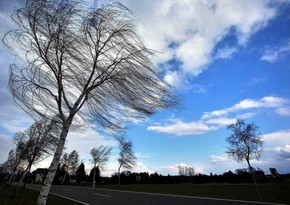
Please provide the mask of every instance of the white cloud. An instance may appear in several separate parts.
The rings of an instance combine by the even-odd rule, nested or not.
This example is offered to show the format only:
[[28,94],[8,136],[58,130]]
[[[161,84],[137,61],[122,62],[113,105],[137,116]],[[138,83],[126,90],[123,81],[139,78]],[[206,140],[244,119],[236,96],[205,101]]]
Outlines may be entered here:
[[210,162],[214,164],[219,163],[230,162],[233,160],[229,159],[229,157],[225,154],[220,156],[216,155],[211,155],[210,158]]
[[214,124],[224,126],[226,126],[235,122],[236,120],[236,118],[231,118],[222,117],[218,118],[212,118],[206,121],[206,123],[210,124]]
[[189,135],[196,135],[206,133],[217,129],[217,127],[213,126],[208,126],[207,124],[200,122],[191,122],[187,123],[180,121],[170,125],[158,126],[149,126],[146,130],[160,132],[164,133],[173,134],[178,136]]
[[265,145],[264,146],[266,150],[275,150],[275,148],[279,147],[283,147],[285,145],[290,144],[290,130],[280,130],[278,131],[262,135],[262,139],[265,141]]
[[[268,21],[276,16],[276,8],[270,4],[270,0],[260,1],[252,1],[248,0],[242,1],[228,1],[224,0],[218,1],[197,1],[193,0],[181,1],[174,0],[166,1],[158,1],[150,0],[144,1],[138,0],[134,1],[124,0],[122,2],[132,10],[137,18],[140,32],[148,46],[153,49],[161,52],[156,60],[156,64],[165,63],[169,60],[174,58],[181,62],[181,70],[176,73],[171,73],[174,71],[167,71],[167,76],[179,75],[183,80],[188,74],[194,77],[203,72],[212,61],[219,58],[227,58],[237,51],[238,45],[245,45],[250,37],[258,31],[267,26]],[[229,45],[219,50],[215,53],[214,51],[219,43],[230,35],[234,36],[238,39],[233,45]],[[179,79],[175,76],[174,79]]]
[[290,107],[282,107],[275,110],[275,111],[278,115],[285,116],[290,116]]
[[261,57],[260,59],[268,62],[273,63],[280,59],[280,58],[284,56],[289,55],[290,51],[290,41],[289,41],[282,46],[280,47],[267,48],[264,53]]
[[288,116],[289,108],[284,106],[289,105],[289,99],[279,97],[271,96],[266,96],[258,100],[252,99],[246,99],[241,101],[230,107],[224,109],[211,111],[212,112],[204,112],[200,119],[198,121],[184,122],[180,119],[170,120],[170,124],[149,126],[146,130],[160,132],[179,136],[190,135],[197,135],[207,133],[228,125],[234,123],[238,118],[243,119],[251,118],[257,114],[256,109],[263,109],[276,108],[274,112],[280,115]]
[[226,47],[222,49],[220,49],[218,50],[216,55],[215,56],[216,59],[226,59],[231,57],[233,53],[237,51],[237,48],[231,47]]
[[202,119],[206,119],[210,118],[217,117],[225,116],[229,114],[251,109],[264,108],[279,108],[284,106],[290,102],[289,99],[279,97],[271,96],[266,96],[262,98],[257,100],[253,99],[247,99],[243,100],[236,104],[231,107],[220,110],[210,111],[212,112],[206,112],[202,115]]

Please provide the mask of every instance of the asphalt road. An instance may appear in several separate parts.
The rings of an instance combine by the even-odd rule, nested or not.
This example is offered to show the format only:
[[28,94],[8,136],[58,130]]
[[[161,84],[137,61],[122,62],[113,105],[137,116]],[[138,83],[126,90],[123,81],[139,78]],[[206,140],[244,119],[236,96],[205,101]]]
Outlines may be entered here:
[[[271,203],[262,203],[232,200],[218,199],[198,197],[191,197],[171,195],[155,194],[135,192],[113,190],[103,189],[97,189],[80,187],[66,186],[52,186],[51,193],[60,196],[74,200],[85,205],[244,205],[248,204],[250,205],[267,204]],[[28,184],[26,187],[40,190],[40,185]]]

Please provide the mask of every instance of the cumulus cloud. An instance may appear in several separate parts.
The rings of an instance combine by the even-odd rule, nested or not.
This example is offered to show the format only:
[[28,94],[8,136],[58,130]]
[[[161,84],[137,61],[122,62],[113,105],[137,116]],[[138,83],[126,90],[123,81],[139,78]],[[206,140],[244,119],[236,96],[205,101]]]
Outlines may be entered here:
[[277,61],[284,56],[285,56],[289,55],[290,51],[290,39],[288,42],[283,44],[283,46],[277,47],[270,47],[266,49],[264,53],[261,57],[260,59],[268,62],[273,63]]
[[146,130],[160,132],[164,133],[173,134],[178,136],[189,135],[196,135],[206,133],[217,129],[218,128],[214,126],[210,126],[204,123],[200,122],[192,122],[186,123],[182,121],[179,121],[175,123],[170,125],[160,126],[149,126]]
[[289,99],[279,97],[271,96],[266,96],[260,99],[246,99],[241,101],[230,107],[224,109],[211,111],[212,112],[204,112],[198,121],[185,122],[180,119],[170,120],[170,124],[160,125],[153,125],[148,127],[147,130],[152,131],[164,133],[171,134],[179,136],[190,135],[198,135],[214,131],[222,127],[226,126],[235,122],[238,118],[243,119],[251,118],[257,114],[256,109],[276,109],[272,112],[284,116],[288,116],[289,110],[287,106],[290,102]]
[[290,102],[289,99],[279,97],[271,96],[266,96],[262,98],[257,100],[253,99],[247,99],[243,100],[236,104],[228,108],[223,109],[221,110],[217,110],[209,112],[205,112],[202,116],[202,119],[206,119],[214,117],[219,117],[224,116],[230,113],[233,113],[247,110],[251,109],[266,108],[278,108],[282,107],[286,105]]
[[[174,77],[174,79],[178,79],[177,75],[182,79],[189,75],[195,77],[204,71],[210,63],[217,59],[223,59],[231,57],[233,53],[238,50],[239,45],[245,45],[250,37],[258,31],[266,27],[268,22],[276,16],[276,7],[270,5],[270,1],[232,1],[194,1],[196,0],[180,1],[175,0],[167,1],[158,1],[150,0],[144,1],[138,0],[134,1],[125,0],[121,1],[132,10],[136,16],[139,26],[139,31],[149,47],[160,52],[156,60],[156,64],[162,64],[167,62],[171,59],[176,59],[181,62],[181,69],[175,73],[171,70],[168,70],[164,80],[175,85],[176,81],[173,81],[169,76]],[[233,36],[236,40],[233,45],[229,45],[223,48],[217,48],[218,44],[229,36]]]

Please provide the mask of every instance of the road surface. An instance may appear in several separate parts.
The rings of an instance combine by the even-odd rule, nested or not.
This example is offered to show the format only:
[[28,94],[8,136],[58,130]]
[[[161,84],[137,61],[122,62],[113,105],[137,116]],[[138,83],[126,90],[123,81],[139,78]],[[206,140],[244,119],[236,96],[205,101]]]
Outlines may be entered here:
[[[272,203],[265,203],[251,202],[235,200],[218,199],[199,197],[192,197],[172,195],[159,194],[147,193],[135,192],[123,191],[104,189],[79,187],[69,186],[52,186],[50,193],[82,203],[84,205],[248,205],[259,205],[257,204],[266,205]],[[27,188],[30,188],[40,190],[40,185],[31,184],[27,184]]]

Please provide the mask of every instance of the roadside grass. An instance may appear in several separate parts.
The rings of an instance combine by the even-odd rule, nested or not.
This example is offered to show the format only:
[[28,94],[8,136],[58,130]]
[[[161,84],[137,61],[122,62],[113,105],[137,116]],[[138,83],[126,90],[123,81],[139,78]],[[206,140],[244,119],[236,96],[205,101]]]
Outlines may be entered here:
[[156,193],[176,195],[217,198],[228,199],[242,200],[251,201],[258,201],[287,204],[290,204],[290,183],[284,183],[282,184],[259,184],[259,188],[262,195],[262,199],[259,199],[255,188],[254,184],[156,184],[122,185],[121,186],[115,185],[100,185],[96,188],[101,188],[123,190],[129,191],[144,192]]
[[[4,191],[4,184],[0,184],[0,204],[3,205],[16,205],[17,203],[17,199],[20,193],[20,191],[16,193],[15,197],[11,198],[11,194],[14,189],[14,186],[12,186],[8,185]],[[24,189],[23,193],[22,194],[18,205],[36,205],[37,200],[39,193],[39,191],[28,189]],[[49,195],[47,204],[50,205],[80,205],[80,204],[63,198],[52,195]]]

